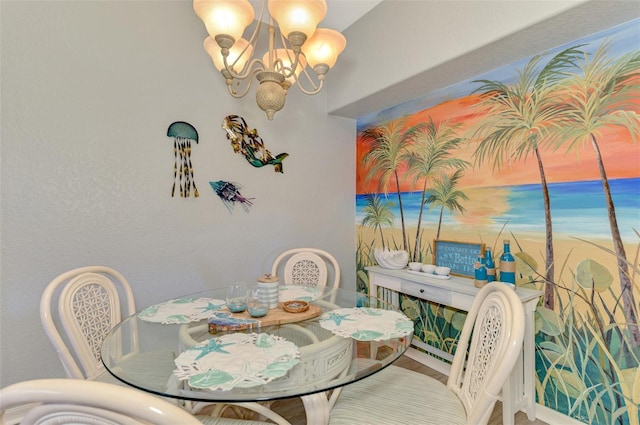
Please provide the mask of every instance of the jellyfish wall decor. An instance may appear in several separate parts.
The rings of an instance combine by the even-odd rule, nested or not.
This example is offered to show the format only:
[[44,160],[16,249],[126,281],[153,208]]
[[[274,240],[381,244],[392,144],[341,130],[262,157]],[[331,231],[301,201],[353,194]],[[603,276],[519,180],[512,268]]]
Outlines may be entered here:
[[251,165],[258,168],[267,165],[273,165],[275,172],[283,173],[283,166],[282,161],[289,155],[283,152],[275,157],[266,148],[256,129],[249,129],[244,118],[237,115],[229,115],[223,119],[222,127],[226,132],[226,138],[231,141],[232,147],[235,153],[241,153]]
[[181,121],[176,121],[171,124],[167,131],[167,137],[174,137],[174,155],[175,159],[174,166],[174,181],[171,194],[174,198],[176,182],[178,182],[181,197],[190,197],[192,186],[194,197],[200,197],[194,179],[193,169],[191,161],[191,141],[198,143],[198,132],[191,124]]
[[245,211],[248,212],[250,207],[253,205],[253,198],[245,198],[240,192],[241,186],[238,184],[220,180],[214,182],[210,182],[211,187],[220,198],[230,213],[235,205],[236,201],[240,203]]

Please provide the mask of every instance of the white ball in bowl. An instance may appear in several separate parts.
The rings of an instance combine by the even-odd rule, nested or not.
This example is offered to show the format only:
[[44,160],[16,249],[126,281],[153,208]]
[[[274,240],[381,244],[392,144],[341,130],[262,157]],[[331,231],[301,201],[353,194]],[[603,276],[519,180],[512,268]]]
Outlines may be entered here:
[[408,265],[410,270],[415,271],[420,271],[422,266],[422,263],[418,262],[409,262]]
[[449,275],[451,269],[449,267],[439,266],[435,268],[435,273],[438,275],[445,276]]

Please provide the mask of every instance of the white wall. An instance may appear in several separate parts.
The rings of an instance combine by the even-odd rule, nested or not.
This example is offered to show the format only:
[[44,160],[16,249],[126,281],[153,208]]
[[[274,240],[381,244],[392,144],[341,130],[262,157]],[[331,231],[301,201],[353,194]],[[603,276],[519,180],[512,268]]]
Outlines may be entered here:
[[[355,288],[354,180],[355,121],[326,115],[326,94],[309,97],[292,90],[285,107],[270,123],[258,109],[251,94],[244,100],[232,100],[201,45],[206,33],[188,1],[142,1],[122,2],[2,1],[0,5],[1,31],[1,148],[0,287],[0,387],[25,379],[63,376],[62,368],[40,325],[39,297],[47,283],[64,270],[97,263],[117,268],[130,280],[140,307],[182,294],[218,287],[237,279],[253,280],[267,271],[278,252],[294,246],[315,246],[334,252],[344,270],[342,286]],[[288,152],[283,174],[274,173],[273,167],[254,168],[232,150],[220,125],[226,114],[244,115],[250,126],[256,128],[273,154]],[[169,124],[182,119],[197,127],[201,142],[193,147],[192,160],[200,198],[170,198],[173,175],[173,141],[165,135]],[[230,215],[207,182],[224,179],[244,185],[243,194],[257,199],[249,214],[238,207]]]

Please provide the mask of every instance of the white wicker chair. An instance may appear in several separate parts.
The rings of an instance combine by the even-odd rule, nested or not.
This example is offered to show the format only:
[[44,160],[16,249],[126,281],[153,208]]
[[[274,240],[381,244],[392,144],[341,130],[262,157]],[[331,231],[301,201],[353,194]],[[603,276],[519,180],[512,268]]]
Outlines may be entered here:
[[331,277],[333,278],[329,286],[335,288],[339,287],[340,283],[340,268],[338,263],[334,257],[329,253],[323,250],[314,248],[296,248],[285,251],[276,258],[273,264],[271,274],[281,278],[280,284],[291,285],[298,285],[322,287],[327,286]]
[[102,382],[74,379],[42,379],[22,382],[0,389],[0,424],[7,425],[13,424],[30,425],[82,424],[105,425],[203,425],[249,425],[266,424],[263,422],[218,418],[207,416],[194,416],[182,409],[157,397],[129,388]]
[[486,424],[504,384],[521,352],[524,332],[524,314],[522,304],[513,289],[504,284],[495,282],[480,290],[467,316],[454,357],[449,378],[446,385],[428,376],[395,366],[390,366],[384,370],[363,380],[345,387],[331,413],[329,425],[351,425],[357,423],[361,425],[434,424],[456,424],[479,425]]
[[[101,344],[108,332],[125,317],[135,313],[135,304],[133,292],[129,284],[122,274],[111,268],[103,266],[90,266],[74,269],[60,275],[51,281],[45,289],[41,297],[40,308],[41,322],[63,365],[68,378],[95,380],[118,383],[104,368],[100,359],[100,350]],[[114,351],[108,354],[115,358],[137,353],[137,335],[132,333],[130,341],[123,342],[120,346],[114,346]],[[162,352],[135,361],[145,361],[166,362],[171,366],[176,353]],[[128,353],[123,353],[123,347],[127,347]]]

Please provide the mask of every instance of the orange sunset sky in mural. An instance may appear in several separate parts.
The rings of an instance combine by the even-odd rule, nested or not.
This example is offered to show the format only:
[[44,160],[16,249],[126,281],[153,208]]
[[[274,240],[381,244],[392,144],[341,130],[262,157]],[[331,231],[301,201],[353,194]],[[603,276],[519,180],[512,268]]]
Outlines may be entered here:
[[[542,158],[548,183],[573,181],[600,180],[598,168],[593,148],[589,145],[584,145],[581,150],[568,153],[563,149],[554,152],[550,150],[542,151]],[[608,179],[636,177],[640,176],[640,144],[634,143],[626,129],[613,129],[604,133],[599,145],[607,173]],[[530,155],[526,160],[513,163],[501,172],[493,171],[491,166],[486,164],[466,172],[461,182],[460,187],[484,187],[540,183],[540,175],[535,157]],[[442,121],[448,121],[451,125],[461,123],[461,133],[467,127],[482,119],[482,115],[473,115],[471,106],[477,102],[478,94],[443,102],[430,108],[414,113],[408,117],[408,124],[412,125],[421,122],[427,122],[430,115],[436,124]],[[376,182],[366,182],[366,169],[360,165],[363,157],[369,149],[358,134],[357,142],[357,157],[356,192],[360,194],[377,192]],[[458,157],[471,161],[471,155],[476,146],[472,142],[459,151]],[[417,190],[410,187],[410,181],[401,182],[401,191]],[[389,189],[395,192],[395,185]]]

